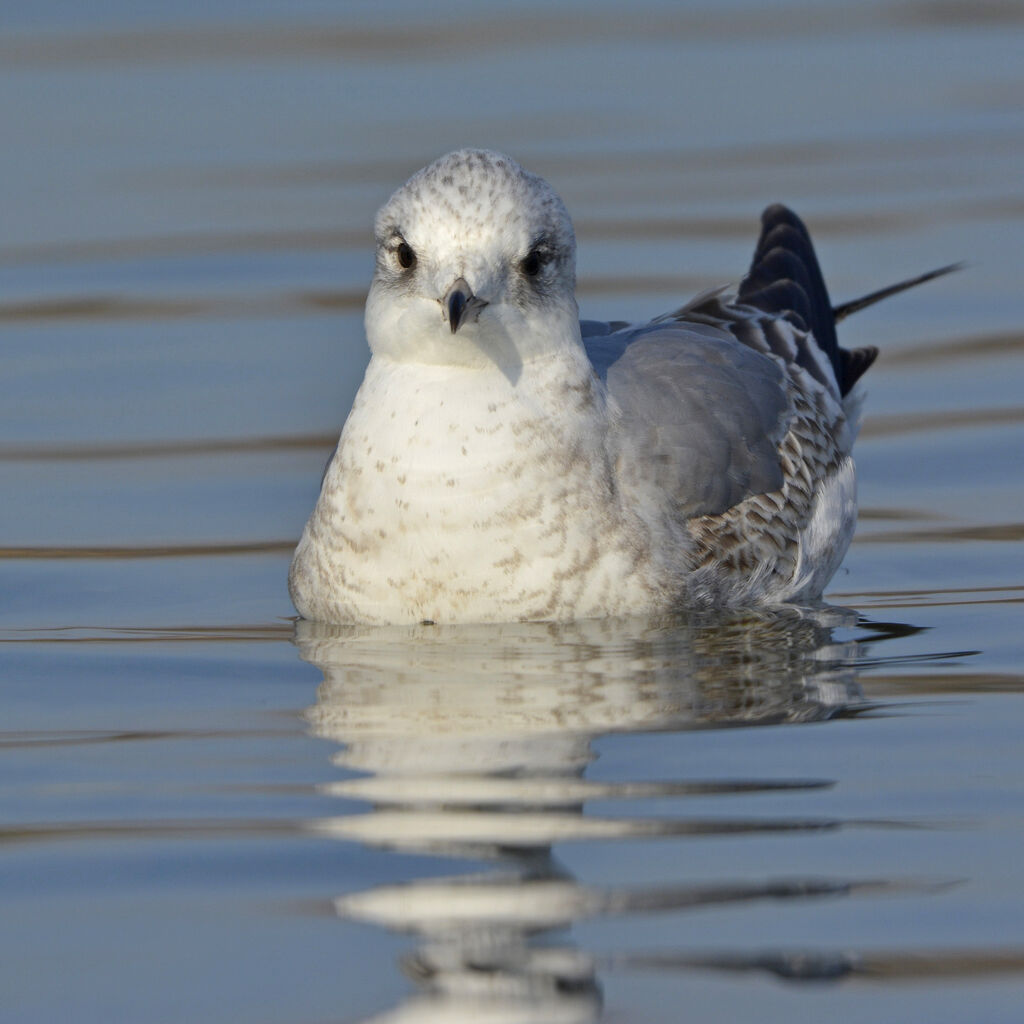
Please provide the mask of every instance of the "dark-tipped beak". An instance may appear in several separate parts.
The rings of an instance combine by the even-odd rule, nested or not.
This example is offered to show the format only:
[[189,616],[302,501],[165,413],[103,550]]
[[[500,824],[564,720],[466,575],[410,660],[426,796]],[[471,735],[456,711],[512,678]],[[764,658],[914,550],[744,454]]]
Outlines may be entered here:
[[442,300],[443,315],[447,318],[452,333],[456,332],[463,323],[473,320],[488,303],[484,300],[477,298],[464,278],[460,277],[449,288]]

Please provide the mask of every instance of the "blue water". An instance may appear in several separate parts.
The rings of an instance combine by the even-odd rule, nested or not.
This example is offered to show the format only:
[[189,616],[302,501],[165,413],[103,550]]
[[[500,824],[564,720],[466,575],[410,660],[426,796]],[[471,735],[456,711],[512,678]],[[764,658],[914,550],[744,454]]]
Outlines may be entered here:
[[[37,2],[6,13],[0,43],[0,346],[0,1021],[439,1021],[1019,1021],[1024,1003],[1024,686],[1020,607],[1024,596],[1024,304],[1021,299],[1024,9],[1019,5],[682,3],[380,5],[217,1],[200,4]],[[786,200],[809,221],[836,302],[956,259],[967,269],[845,321],[843,342],[880,345],[858,446],[861,526],[823,613],[549,626],[369,631],[295,627],[285,585],[288,561],[368,357],[361,326],[375,208],[413,171],[449,148],[469,144],[501,147],[553,182],[577,221],[581,313],[637,320],[744,271],[763,204]]]

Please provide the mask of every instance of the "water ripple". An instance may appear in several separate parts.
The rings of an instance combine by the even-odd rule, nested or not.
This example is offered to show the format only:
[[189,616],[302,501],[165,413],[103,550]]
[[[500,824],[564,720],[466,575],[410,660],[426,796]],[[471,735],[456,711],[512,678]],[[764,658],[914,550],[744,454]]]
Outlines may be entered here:
[[[308,717],[313,734],[340,744],[333,764],[357,776],[320,784],[324,796],[359,800],[366,809],[310,821],[313,834],[381,849],[490,862],[489,871],[374,886],[340,895],[333,905],[338,916],[417,935],[418,948],[401,963],[420,991],[382,1020],[597,1021],[601,1010],[599,968],[617,969],[617,960],[550,940],[546,934],[592,918],[678,912],[768,901],[793,902],[929,892],[944,884],[911,879],[788,878],[683,884],[633,884],[625,862],[622,886],[582,885],[553,853],[563,843],[647,842],[826,834],[848,829],[923,829],[929,822],[804,813],[693,813],[687,801],[783,799],[832,790],[834,780],[817,778],[586,779],[593,739],[609,733],[811,721],[870,708],[856,681],[857,645],[834,641],[833,629],[855,620],[841,608],[631,622],[366,629],[297,623],[296,640],[302,655],[325,674]],[[587,810],[593,800],[623,802],[621,815]],[[639,800],[666,801],[663,815],[637,813]],[[649,966],[637,954],[628,954],[626,966]],[[874,630],[875,644],[888,635],[883,623]]]

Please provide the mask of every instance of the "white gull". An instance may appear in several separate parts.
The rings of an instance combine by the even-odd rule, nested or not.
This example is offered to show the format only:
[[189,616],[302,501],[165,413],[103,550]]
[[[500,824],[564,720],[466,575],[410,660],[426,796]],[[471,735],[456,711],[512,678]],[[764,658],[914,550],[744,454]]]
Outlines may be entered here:
[[460,150],[420,170],[376,215],[376,268],[366,307],[365,326],[372,357],[291,565],[289,587],[296,609],[307,619],[344,623],[564,620],[710,606],[813,602],[837,570],[853,535],[856,517],[855,472],[851,452],[858,422],[855,383],[877,355],[875,348],[844,350],[836,342],[835,321],[857,307],[947,270],[933,272],[833,310],[804,224],[784,206],[768,207],[750,272],[736,291],[717,290],[647,324],[579,322],[575,295],[575,238],[569,214],[551,186],[506,156],[486,150]]

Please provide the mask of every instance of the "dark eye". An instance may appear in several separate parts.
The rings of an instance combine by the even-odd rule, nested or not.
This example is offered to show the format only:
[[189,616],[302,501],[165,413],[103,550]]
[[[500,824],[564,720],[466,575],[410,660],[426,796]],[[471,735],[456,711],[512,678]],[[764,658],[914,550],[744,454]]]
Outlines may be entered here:
[[528,277],[535,277],[540,273],[544,260],[542,254],[537,250],[533,250],[520,262],[520,268],[523,274]]
[[396,250],[396,257],[401,268],[405,269],[409,269],[413,267],[416,261],[416,256],[410,245],[403,240],[398,246]]

